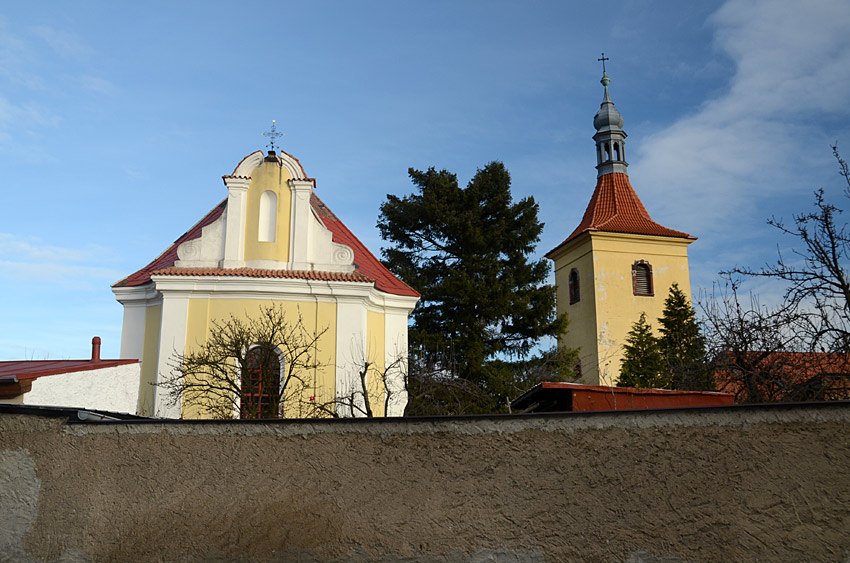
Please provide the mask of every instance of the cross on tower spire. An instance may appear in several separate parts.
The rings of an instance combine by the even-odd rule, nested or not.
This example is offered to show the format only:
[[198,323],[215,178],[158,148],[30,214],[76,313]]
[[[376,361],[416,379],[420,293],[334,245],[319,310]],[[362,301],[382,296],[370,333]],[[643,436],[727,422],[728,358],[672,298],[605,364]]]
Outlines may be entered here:
[[603,74],[606,74],[605,61],[610,60],[609,58],[605,57],[605,55],[603,51],[602,54],[601,58],[597,59],[597,60],[602,62],[603,68]]
[[271,152],[275,152],[275,139],[284,136],[284,134],[276,131],[276,120],[272,120],[272,125],[269,131],[261,133],[265,136],[271,139],[267,146],[269,147]]

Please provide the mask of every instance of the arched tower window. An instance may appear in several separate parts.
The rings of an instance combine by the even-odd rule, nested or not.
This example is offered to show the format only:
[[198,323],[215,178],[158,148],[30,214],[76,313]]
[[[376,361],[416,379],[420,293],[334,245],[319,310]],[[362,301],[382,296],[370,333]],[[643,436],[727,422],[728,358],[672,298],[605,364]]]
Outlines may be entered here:
[[606,163],[607,161],[611,160],[611,144],[606,142],[604,146],[605,158]]
[[632,266],[632,271],[633,293],[637,296],[654,296],[654,291],[652,272],[652,268],[649,262],[642,260],[638,260]]
[[569,286],[569,291],[570,305],[579,302],[580,298],[579,274],[577,269],[574,268],[570,271],[568,284]]
[[267,346],[255,346],[248,351],[246,359],[246,365],[241,375],[241,385],[240,418],[280,418],[280,393],[281,359],[278,349]]
[[277,196],[275,192],[269,190],[262,193],[260,198],[259,215],[258,240],[261,242],[274,242],[276,233],[277,203]]
[[620,155],[620,144],[615,142],[614,144],[615,160],[619,161],[621,160]]

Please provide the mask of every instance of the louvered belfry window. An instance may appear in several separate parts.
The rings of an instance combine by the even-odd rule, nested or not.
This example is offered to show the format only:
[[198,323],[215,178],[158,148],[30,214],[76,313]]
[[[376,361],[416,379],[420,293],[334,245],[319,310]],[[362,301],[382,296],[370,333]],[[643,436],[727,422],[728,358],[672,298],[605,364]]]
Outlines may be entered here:
[[569,294],[570,304],[578,303],[580,299],[579,276],[577,269],[573,268],[570,273],[569,278]]
[[651,266],[647,261],[641,260],[634,263],[632,267],[633,294],[637,296],[653,296],[654,292]]

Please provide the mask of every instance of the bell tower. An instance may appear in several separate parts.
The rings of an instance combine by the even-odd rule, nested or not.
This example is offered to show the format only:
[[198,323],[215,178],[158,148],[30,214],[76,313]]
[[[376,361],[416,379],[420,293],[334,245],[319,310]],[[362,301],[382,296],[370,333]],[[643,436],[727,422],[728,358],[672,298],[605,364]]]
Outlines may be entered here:
[[625,337],[643,311],[655,329],[664,306],[664,301],[673,283],[677,283],[686,296],[690,294],[687,248],[696,238],[684,232],[667,228],[652,220],[630,183],[626,163],[624,120],[612,101],[609,91],[610,78],[604,68],[605,57],[603,53],[603,99],[599,110],[594,117],[597,183],[580,223],[565,240],[545,255],[555,263],[558,314],[567,314],[570,320],[569,332],[559,344],[580,349],[582,377],[589,384],[614,385],[619,377]]

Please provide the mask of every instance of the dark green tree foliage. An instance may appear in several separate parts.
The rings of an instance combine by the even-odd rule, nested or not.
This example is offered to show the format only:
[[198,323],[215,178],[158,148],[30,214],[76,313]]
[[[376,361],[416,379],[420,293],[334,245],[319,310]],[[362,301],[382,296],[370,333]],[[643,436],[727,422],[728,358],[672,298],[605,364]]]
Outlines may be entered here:
[[695,312],[689,300],[675,282],[665,300],[665,307],[659,320],[659,346],[665,363],[666,377],[670,386],[675,389],[698,390],[709,390],[714,388],[711,374],[706,361],[705,341],[695,317]]
[[658,339],[653,335],[651,325],[647,323],[645,313],[641,313],[640,317],[626,336],[620,377],[616,385],[624,387],[651,388],[665,388],[669,386],[669,380],[666,373],[664,361]]
[[[466,188],[459,187],[456,175],[444,170],[408,170],[417,192],[402,198],[390,195],[382,207],[378,225],[383,239],[392,245],[382,250],[386,266],[423,295],[412,316],[409,336],[411,356],[411,402],[407,413],[434,414],[445,412],[491,412],[505,407],[505,394],[518,369],[513,363],[527,358],[541,338],[560,335],[566,329],[567,319],[555,317],[555,287],[545,284],[550,265],[543,260],[530,260],[543,226],[537,217],[538,207],[531,196],[514,203],[510,190],[510,175],[501,162],[493,162],[478,171]],[[417,389],[436,397],[433,408],[418,410]]]

